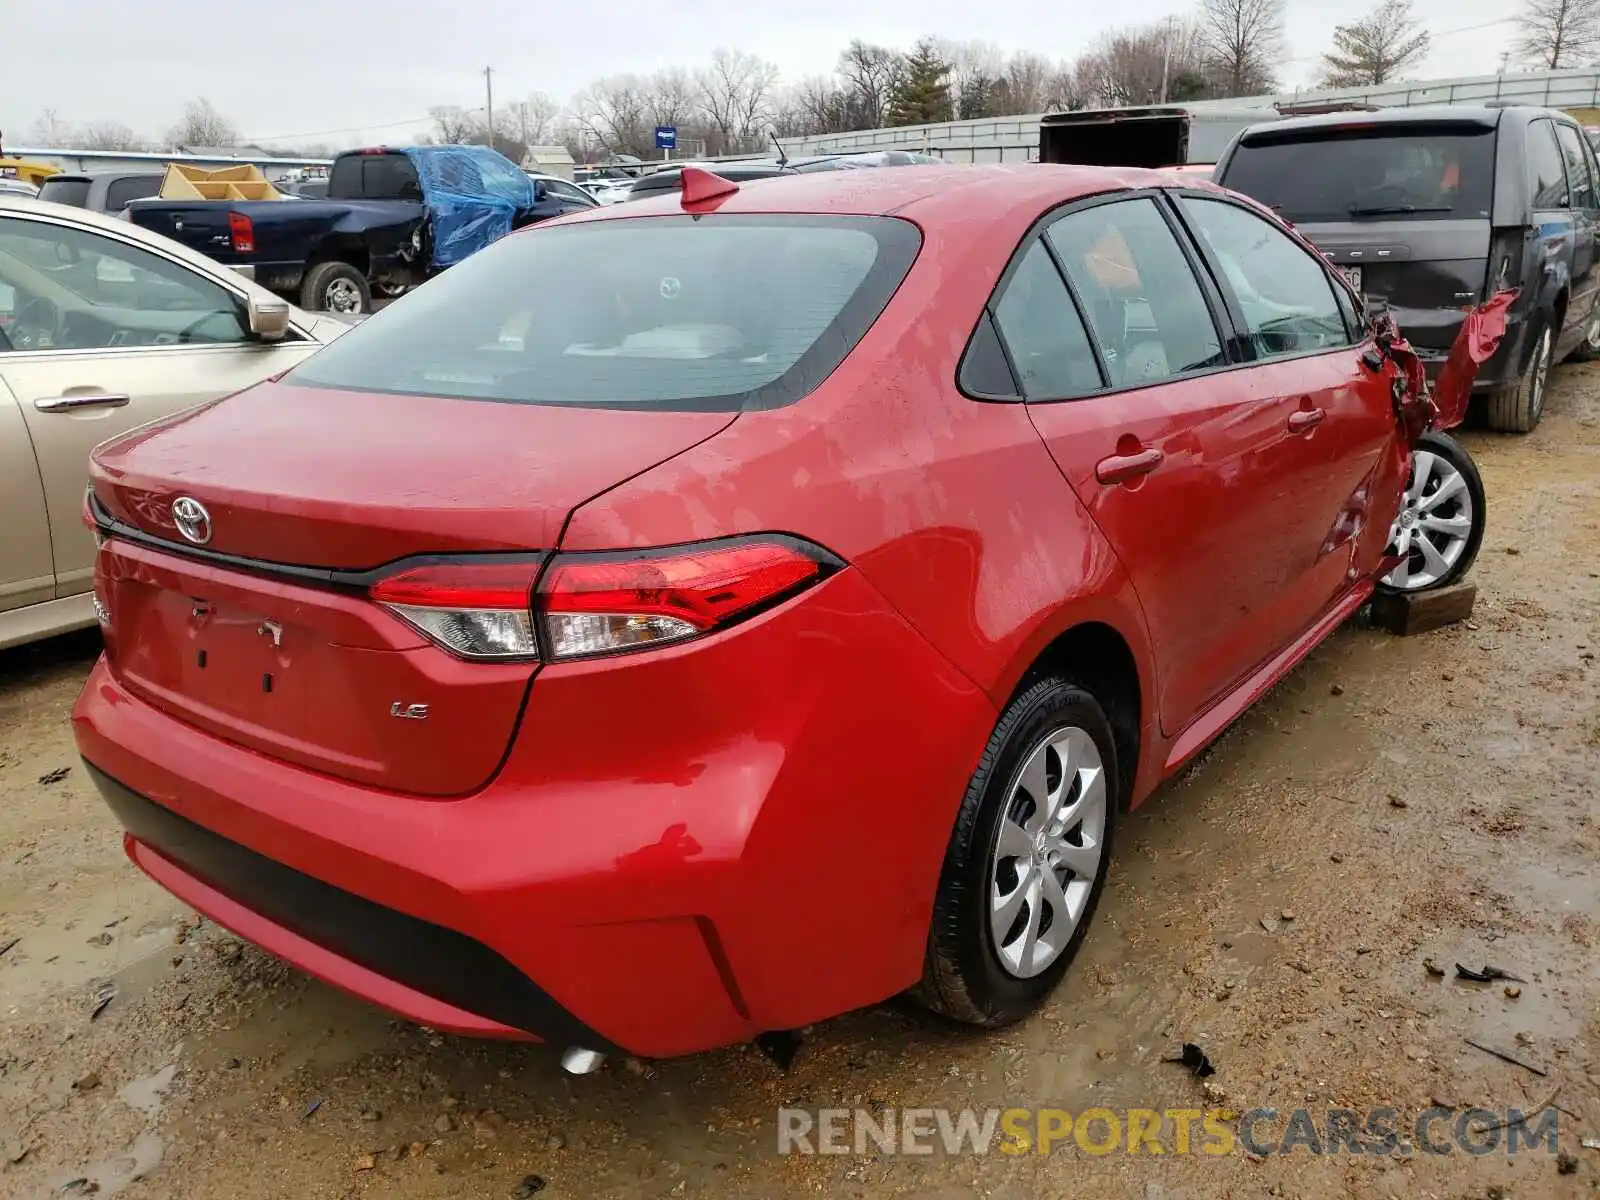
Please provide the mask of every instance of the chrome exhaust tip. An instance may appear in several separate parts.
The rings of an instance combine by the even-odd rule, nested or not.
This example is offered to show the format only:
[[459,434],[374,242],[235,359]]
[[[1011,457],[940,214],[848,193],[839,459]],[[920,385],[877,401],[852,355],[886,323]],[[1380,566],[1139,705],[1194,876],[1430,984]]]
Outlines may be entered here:
[[606,1057],[603,1053],[585,1048],[573,1046],[566,1049],[561,1056],[561,1067],[568,1074],[578,1076],[590,1074],[598,1070],[604,1063]]

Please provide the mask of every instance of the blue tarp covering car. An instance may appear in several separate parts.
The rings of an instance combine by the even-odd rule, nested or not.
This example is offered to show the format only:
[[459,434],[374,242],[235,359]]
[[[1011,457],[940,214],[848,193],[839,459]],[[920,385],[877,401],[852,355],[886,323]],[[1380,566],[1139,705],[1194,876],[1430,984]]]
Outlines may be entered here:
[[439,269],[456,264],[504,235],[535,206],[534,182],[505,156],[483,145],[411,146],[402,150],[414,166],[432,224],[432,268]]

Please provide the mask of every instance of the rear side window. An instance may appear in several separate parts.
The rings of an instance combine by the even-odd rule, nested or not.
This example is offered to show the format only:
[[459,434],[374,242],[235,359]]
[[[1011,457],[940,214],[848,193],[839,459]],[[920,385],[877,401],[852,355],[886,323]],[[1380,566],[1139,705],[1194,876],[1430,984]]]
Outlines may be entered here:
[[1262,203],[1296,224],[1336,222],[1388,216],[1424,219],[1488,219],[1491,209],[1494,169],[1494,129],[1460,124],[1424,125],[1420,124],[1296,132],[1293,136],[1268,132],[1253,137],[1238,147],[1217,181]]
[[1100,389],[1103,384],[1091,345],[1068,289],[1044,244],[1036,240],[1023,256],[994,307],[996,324],[1009,352],[1025,398],[1032,400],[1068,397]]
[[67,179],[51,178],[45,180],[39,190],[38,199],[82,208],[86,205],[90,188],[89,181],[81,179]]
[[[916,227],[893,217],[710,215],[697,218],[673,215],[539,227],[496,243],[350,331],[290,373],[285,381],[299,385],[519,403],[712,411],[769,408],[801,398],[830,374],[870,328],[910,268],[922,241]],[[558,300],[539,281],[561,281]]]
[[1566,207],[1567,203],[1567,188],[1561,152],[1555,140],[1553,123],[1547,120],[1538,120],[1531,123],[1528,130],[1527,166],[1529,189],[1533,207],[1545,209]]
[[375,154],[349,154],[336,159],[330,173],[328,196],[341,199],[421,199],[421,190],[415,167],[405,154],[396,152]]
[[105,204],[106,212],[117,213],[132,201],[156,196],[160,190],[163,177],[159,175],[145,175],[125,178],[113,181],[107,186]]
[[1584,146],[1577,128],[1564,124],[1556,124],[1555,127],[1562,152],[1570,187],[1571,202],[1574,207],[1590,208],[1595,206],[1595,188],[1590,173]]
[[1153,199],[1141,198],[1097,205],[1062,217],[1050,226],[1046,235],[1059,255],[1082,303],[1114,388],[1139,386],[1222,365],[1226,360],[1211,309],[1185,255]]
[[1184,197],[1179,201],[1184,214],[1218,262],[1242,310],[1257,358],[1270,358],[1312,352],[1347,345],[1351,339],[1326,268],[1266,219],[1225,201]]

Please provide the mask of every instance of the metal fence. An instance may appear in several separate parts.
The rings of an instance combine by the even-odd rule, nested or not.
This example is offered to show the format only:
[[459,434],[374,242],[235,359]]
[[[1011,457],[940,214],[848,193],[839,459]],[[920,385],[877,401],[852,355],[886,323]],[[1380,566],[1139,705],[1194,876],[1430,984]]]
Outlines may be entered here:
[[[1281,107],[1324,104],[1368,104],[1380,107],[1407,107],[1428,104],[1465,104],[1495,101],[1568,109],[1600,109],[1600,68],[1577,69],[1406,82],[1378,87],[1316,90],[1213,101],[1198,101],[1182,106],[1200,113],[1215,110],[1261,109],[1265,117]],[[1041,113],[1022,116],[876,129],[785,140],[785,149],[792,155],[898,149],[938,154],[951,161],[969,163],[1022,162],[1038,154]]]

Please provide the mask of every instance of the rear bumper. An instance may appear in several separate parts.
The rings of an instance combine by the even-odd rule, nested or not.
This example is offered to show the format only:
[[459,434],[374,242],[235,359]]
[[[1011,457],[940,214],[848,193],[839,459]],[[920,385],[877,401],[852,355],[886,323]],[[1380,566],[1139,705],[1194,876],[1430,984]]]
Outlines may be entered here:
[[729,632],[672,650],[544,668],[532,689],[522,727],[498,776],[473,797],[439,801],[379,791],[287,765],[202,732],[128,693],[102,659],[73,711],[77,744],[126,830],[129,856],[167,889],[239,934],[330,983],[434,1028],[480,1036],[534,1038],[653,1056],[688,1053],[811,1022],[894,995],[919,977],[935,886],[957,804],[996,717],[992,704],[883,602],[857,572],[847,570],[811,592]]
[[[1466,314],[1452,310],[1428,310],[1425,316],[1418,311],[1395,308],[1393,312],[1403,334],[1409,338],[1421,336],[1431,344],[1425,345],[1412,344],[1425,369],[1429,382],[1433,381],[1449,357],[1449,345],[1459,330]],[[1474,394],[1516,382],[1527,359],[1525,343],[1528,327],[1526,314],[1514,313],[1508,317],[1507,331],[1495,354],[1479,367],[1474,384]]]

